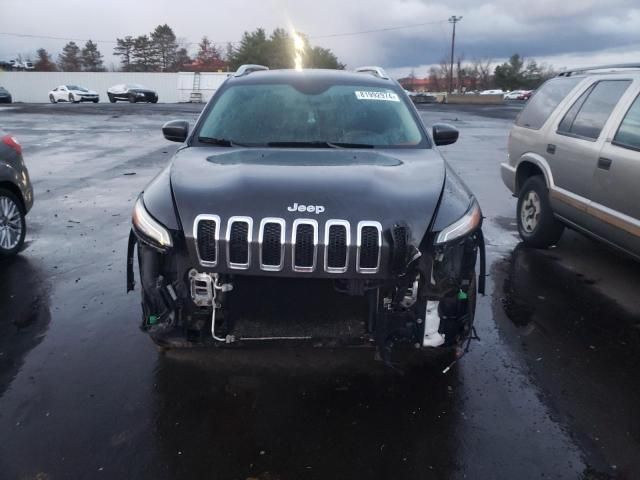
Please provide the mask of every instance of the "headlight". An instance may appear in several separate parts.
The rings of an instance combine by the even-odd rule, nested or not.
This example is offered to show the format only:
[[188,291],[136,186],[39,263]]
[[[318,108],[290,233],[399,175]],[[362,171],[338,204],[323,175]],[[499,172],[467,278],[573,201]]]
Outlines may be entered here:
[[472,232],[481,225],[482,217],[482,212],[476,200],[474,199],[471,206],[463,216],[457,221],[442,230],[435,239],[435,244],[441,244],[455,240]]
[[146,95],[142,92],[136,92],[136,95],[139,96],[143,96]]
[[141,195],[136,202],[133,213],[132,220],[132,224],[137,232],[152,245],[164,250],[173,246],[171,237],[167,229],[155,220],[147,211],[145,207]]

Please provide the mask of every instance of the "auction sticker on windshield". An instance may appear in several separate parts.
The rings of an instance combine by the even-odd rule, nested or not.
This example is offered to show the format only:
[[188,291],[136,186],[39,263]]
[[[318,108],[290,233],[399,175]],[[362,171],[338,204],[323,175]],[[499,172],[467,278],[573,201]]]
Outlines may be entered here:
[[400,101],[398,95],[392,92],[370,91],[355,91],[356,97],[360,100],[370,100],[391,101],[398,102]]

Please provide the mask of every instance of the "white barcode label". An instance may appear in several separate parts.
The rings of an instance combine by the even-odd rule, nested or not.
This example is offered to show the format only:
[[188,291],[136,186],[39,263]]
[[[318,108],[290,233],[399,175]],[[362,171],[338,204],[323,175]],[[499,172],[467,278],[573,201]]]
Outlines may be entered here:
[[399,102],[400,100],[397,94],[391,92],[369,91],[355,91],[356,98],[360,100],[369,100],[390,101]]

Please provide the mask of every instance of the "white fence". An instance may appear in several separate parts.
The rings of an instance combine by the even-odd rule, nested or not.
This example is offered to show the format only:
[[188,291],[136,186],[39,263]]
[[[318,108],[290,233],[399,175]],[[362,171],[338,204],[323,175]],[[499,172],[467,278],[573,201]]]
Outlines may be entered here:
[[[48,92],[57,86],[67,84],[79,85],[94,90],[99,93],[102,101],[108,101],[106,92],[108,88],[114,85],[123,83],[140,84],[157,92],[161,103],[187,102],[191,100],[196,74],[190,72],[168,73],[99,72],[8,72],[0,71],[0,85],[6,88],[12,95],[14,102],[37,103],[48,102]],[[229,74],[225,73],[207,73],[199,73],[199,80],[194,85],[199,85],[198,96],[205,102],[213,95]]]

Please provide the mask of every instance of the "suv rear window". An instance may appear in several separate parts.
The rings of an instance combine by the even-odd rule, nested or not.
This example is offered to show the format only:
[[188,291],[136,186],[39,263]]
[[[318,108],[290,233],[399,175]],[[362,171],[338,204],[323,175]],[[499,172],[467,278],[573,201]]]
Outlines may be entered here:
[[582,78],[574,77],[558,77],[548,81],[541,87],[536,92],[529,101],[524,109],[519,115],[516,121],[516,125],[537,130],[541,128],[551,114],[560,103],[579,82]]
[[558,128],[558,133],[582,138],[595,141],[599,136],[611,113],[632,81],[627,80],[607,80],[595,83],[585,92],[578,99],[565,115]]
[[615,145],[640,151],[640,96],[636,98],[636,99],[625,116],[617,132],[613,141]]

